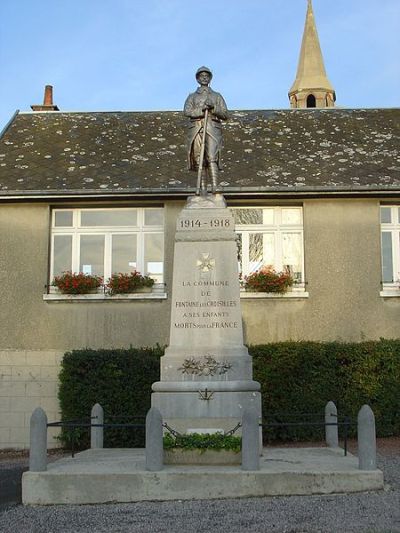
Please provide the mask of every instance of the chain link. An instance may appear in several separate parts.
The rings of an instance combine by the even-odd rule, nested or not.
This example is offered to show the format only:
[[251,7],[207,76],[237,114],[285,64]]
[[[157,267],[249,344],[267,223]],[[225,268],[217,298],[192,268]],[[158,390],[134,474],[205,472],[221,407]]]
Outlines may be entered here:
[[[165,422],[161,425],[175,437],[182,436],[182,434],[172,428]],[[232,436],[242,425],[240,421],[232,430],[225,432],[224,431],[224,436]]]
[[229,431],[224,433],[225,436],[232,436],[242,425],[240,421],[233,429]]
[[161,425],[175,437],[181,436],[181,434],[177,431],[172,428],[165,422]]

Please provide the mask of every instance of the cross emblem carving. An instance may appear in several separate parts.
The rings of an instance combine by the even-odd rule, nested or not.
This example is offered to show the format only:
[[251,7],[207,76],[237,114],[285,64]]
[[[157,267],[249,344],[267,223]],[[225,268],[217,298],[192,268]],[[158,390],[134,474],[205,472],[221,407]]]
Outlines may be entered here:
[[202,253],[201,255],[201,259],[198,259],[196,263],[197,268],[202,272],[205,273],[209,272],[215,268],[215,259],[212,259],[210,253]]

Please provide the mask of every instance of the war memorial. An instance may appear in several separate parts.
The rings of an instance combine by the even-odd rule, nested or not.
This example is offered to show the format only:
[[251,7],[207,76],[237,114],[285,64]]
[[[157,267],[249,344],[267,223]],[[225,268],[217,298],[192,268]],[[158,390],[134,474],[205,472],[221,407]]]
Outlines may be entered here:
[[[188,154],[189,168],[198,172],[197,194],[189,197],[177,221],[175,241],[170,342],[161,363],[161,381],[153,385],[152,405],[158,408],[169,423],[179,430],[214,427],[228,431],[240,421],[244,410],[253,406],[261,420],[260,385],[252,380],[252,363],[243,339],[237,259],[237,249],[233,217],[226,205],[222,194],[218,193],[218,173],[219,155],[222,142],[221,121],[227,118],[227,108],[222,96],[210,89],[211,71],[205,67],[200,67],[195,75],[201,87],[189,96],[185,104],[184,113],[190,120],[188,140]],[[207,175],[211,180],[211,193],[207,193]]]
[[[232,215],[219,188],[219,171],[223,121],[229,117],[223,97],[209,88],[213,73],[206,67],[200,67],[195,74],[199,88],[187,98],[183,111],[188,120],[188,168],[197,173],[196,194],[189,196],[177,220],[176,227],[171,305],[170,342],[161,361],[161,380],[153,384],[152,405],[146,420],[146,449],[103,449],[102,406],[95,405],[93,412],[97,422],[92,428],[91,449],[49,465],[46,458],[47,417],[40,407],[32,414],[30,470],[23,475],[23,503],[28,504],[50,504],[122,502],[149,500],[198,499],[297,494],[323,494],[383,489],[383,475],[376,467],[375,423],[373,413],[367,405],[361,408],[358,419],[359,457],[344,454],[338,443],[338,427],[334,404],[328,404],[326,411],[326,448],[262,449],[262,422],[260,384],[253,380],[251,356],[244,344],[240,303],[236,240]],[[202,454],[192,455],[192,460],[167,464],[163,448],[163,434],[169,431],[178,434],[236,434],[242,436],[242,447],[235,464],[224,464],[225,451],[219,452],[221,461]]]

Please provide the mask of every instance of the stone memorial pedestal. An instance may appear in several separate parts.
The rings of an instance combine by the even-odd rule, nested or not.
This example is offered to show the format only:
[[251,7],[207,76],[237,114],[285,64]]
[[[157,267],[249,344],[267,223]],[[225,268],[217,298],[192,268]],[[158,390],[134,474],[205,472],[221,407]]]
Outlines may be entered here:
[[210,195],[206,198],[198,197],[190,198],[178,217],[175,241],[170,338],[170,344],[161,360],[161,381],[153,384],[152,405],[160,410],[164,421],[179,432],[184,432],[188,429],[216,428],[226,431],[233,429],[241,419],[243,411],[249,407],[254,407],[261,417],[261,405],[260,384],[252,380],[252,360],[243,344],[243,335],[238,274],[237,249],[233,216],[226,206],[222,195]]

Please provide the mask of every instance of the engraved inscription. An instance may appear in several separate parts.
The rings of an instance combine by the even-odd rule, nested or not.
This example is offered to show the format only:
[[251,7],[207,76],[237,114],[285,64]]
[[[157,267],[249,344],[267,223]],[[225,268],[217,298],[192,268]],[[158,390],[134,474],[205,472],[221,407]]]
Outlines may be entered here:
[[[241,326],[238,321],[238,317],[235,311],[239,304],[237,300],[223,299],[220,291],[227,291],[228,296],[230,292],[230,282],[227,280],[195,280],[184,280],[179,283],[185,291],[181,295],[187,294],[187,299],[175,300],[174,305],[176,310],[175,319],[173,324],[176,329],[183,330],[189,329],[194,330],[204,329],[218,330],[237,329]],[[210,254],[202,254],[204,261],[201,267],[205,269],[212,266],[212,259]]]
[[231,218],[212,218],[207,220],[203,219],[190,219],[192,218],[185,219],[181,219],[178,224],[179,228],[183,230],[204,229],[214,228],[219,229],[226,229],[233,228],[233,222]]
[[216,300],[201,301],[195,300],[197,301],[192,301],[186,300],[188,301],[176,301],[175,304],[176,308],[186,307],[190,308],[193,307],[236,307],[238,302],[234,301],[221,300],[215,301]]
[[[239,295],[239,285],[235,283],[235,266],[228,260],[228,265],[224,262],[234,253],[231,241],[231,234],[234,230],[234,221],[230,213],[205,209],[193,211],[188,214],[184,211],[177,221],[177,232],[199,235],[199,240],[196,248],[192,247],[187,257],[183,256],[182,260],[188,263],[182,267],[182,275],[175,281],[174,300],[172,304],[172,311],[171,332],[176,331],[179,340],[184,330],[189,337],[192,331],[197,343],[200,336],[208,331],[210,335],[208,340],[212,343],[226,339],[231,341],[240,337],[242,330]],[[214,236],[225,236],[229,243],[226,247],[212,244]],[[230,250],[230,256],[226,254],[225,248]]]
[[180,329],[236,329],[240,326],[237,321],[232,321],[230,322],[210,322],[206,323],[188,322],[175,322],[174,324],[175,328]]

